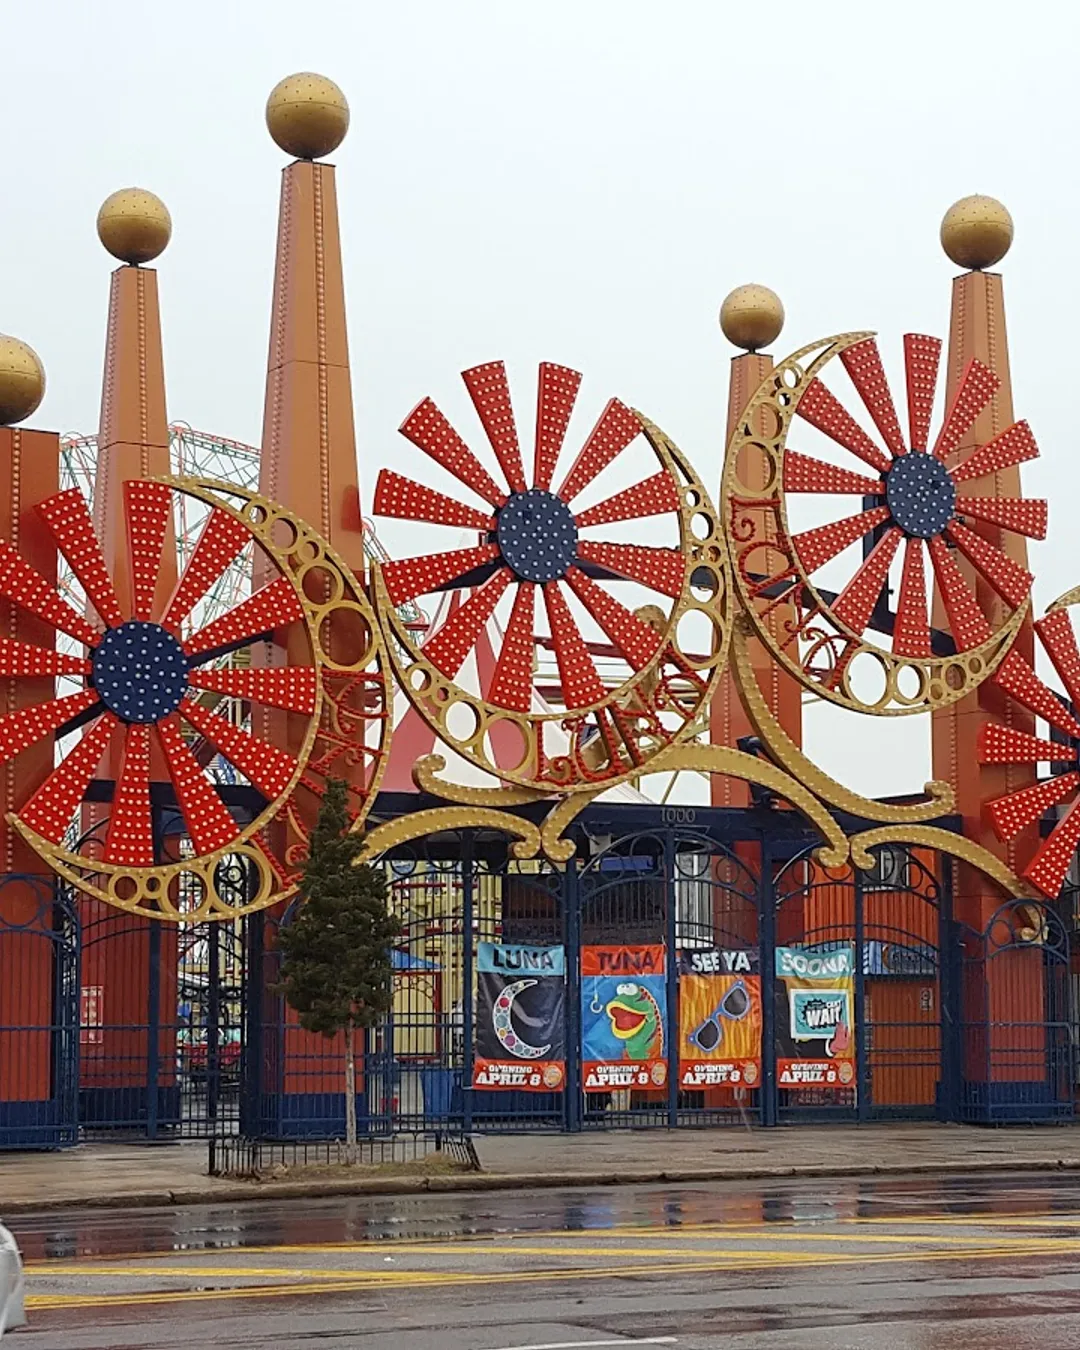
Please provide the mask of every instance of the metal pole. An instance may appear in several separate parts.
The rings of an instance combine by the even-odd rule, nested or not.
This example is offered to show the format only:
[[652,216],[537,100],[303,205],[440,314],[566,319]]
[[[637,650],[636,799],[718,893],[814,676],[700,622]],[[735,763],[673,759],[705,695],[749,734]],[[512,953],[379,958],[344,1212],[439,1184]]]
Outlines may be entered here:
[[759,930],[759,962],[762,1008],[762,1080],[760,1090],[760,1110],[762,1126],[776,1126],[778,1119],[778,1092],[776,1076],[775,1001],[775,914],[776,902],[773,877],[773,861],[767,837],[763,835],[760,844],[760,873],[758,886]]
[[[154,1140],[157,1136],[159,1121],[160,1031],[160,996],[161,930],[160,923],[146,919],[149,926],[148,945],[148,987],[147,1026],[148,1035],[147,1056],[147,1137]],[[152,807],[152,827],[153,853],[156,862],[161,860],[163,846],[161,812],[159,808]]]
[[471,831],[465,831],[462,840],[461,854],[463,909],[462,998],[463,1059],[462,1068],[462,1129],[467,1133],[472,1129],[472,1086],[474,1063],[473,1029],[474,967],[474,933],[473,929],[474,911],[473,839]]
[[865,971],[865,923],[863,873],[856,867],[854,873],[855,945],[854,987],[855,991],[855,1036],[857,1093],[856,1110],[857,1119],[861,1122],[869,1118],[871,1085],[868,1057],[868,1034]]
[[581,991],[580,974],[581,923],[580,904],[580,878],[577,857],[573,856],[567,863],[563,878],[565,960],[565,1020],[566,1080],[564,1090],[564,1108],[565,1126],[568,1131],[577,1132],[582,1128],[581,1035],[580,1000]]
[[245,921],[243,987],[243,1003],[244,1039],[242,1050],[243,1105],[240,1125],[241,1133],[249,1135],[262,1134],[264,1126],[260,1119],[263,1076],[263,994],[265,923],[265,911],[259,911],[248,916]]
[[678,1001],[676,945],[678,939],[677,892],[675,875],[676,855],[674,831],[670,828],[664,831],[664,877],[666,904],[665,961],[666,985],[666,1013],[667,1031],[664,1048],[667,1059],[668,1074],[667,1078],[668,1092],[667,1112],[668,1128],[675,1129],[678,1124],[679,1069],[678,1062]]
[[948,855],[938,854],[941,873],[939,916],[938,996],[941,1043],[941,1073],[938,1092],[938,1113],[943,1119],[957,1121],[961,1118],[962,1072],[961,1046],[962,1018],[959,936],[953,915],[953,886],[954,864]]
[[217,922],[211,922],[208,927],[207,942],[208,981],[207,1016],[207,1110],[208,1124],[216,1120],[219,1095],[221,1069],[219,1035],[220,1007],[220,955],[219,926]]
[[148,1034],[147,1055],[147,1138],[157,1138],[159,1121],[160,1035],[160,992],[161,928],[158,922],[143,920],[149,924],[148,951],[149,965],[147,1027]]

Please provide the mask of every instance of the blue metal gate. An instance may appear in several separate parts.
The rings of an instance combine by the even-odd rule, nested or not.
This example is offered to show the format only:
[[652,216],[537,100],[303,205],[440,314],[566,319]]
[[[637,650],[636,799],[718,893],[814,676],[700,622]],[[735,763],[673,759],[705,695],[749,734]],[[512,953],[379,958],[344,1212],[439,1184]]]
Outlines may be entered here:
[[581,1048],[581,983],[577,950],[580,946],[661,945],[665,951],[666,1083],[644,1090],[586,1091],[578,1072],[577,1105],[571,1124],[594,1128],[721,1124],[761,1119],[760,1086],[744,1086],[680,1091],[678,1068],[681,1046],[676,952],[687,949],[721,949],[758,955],[759,876],[753,862],[761,854],[758,843],[743,844],[743,856],[703,832],[677,828],[624,836],[601,847],[582,869],[576,898],[572,964],[568,969],[570,1019],[569,1040],[578,1056]]
[[[531,1131],[922,1117],[988,1122],[1068,1117],[1075,1112],[1077,1009],[1067,927],[1047,906],[1017,900],[1003,904],[981,932],[951,921],[951,862],[914,848],[884,844],[867,871],[821,869],[792,812],[762,811],[736,841],[690,825],[578,834],[578,854],[563,865],[513,859],[503,835],[478,829],[443,834],[384,858],[400,931],[394,948],[395,992],[391,1015],[365,1037],[357,1100],[360,1128],[369,1135],[406,1130]],[[258,913],[228,924],[162,925],[56,890],[43,878],[9,877],[0,891],[0,1147],[53,1147],[119,1129],[150,1138],[196,1137],[233,1131],[268,1137],[335,1136],[344,1126],[342,1045],[305,1032],[277,994],[279,931],[292,911]],[[498,1090],[474,1084],[478,952],[480,943],[565,948],[566,1084],[561,1090]],[[587,948],[653,948],[666,971],[655,987],[666,1025],[662,1067],[632,1088],[585,1078],[582,1023],[600,1010],[583,1007],[582,960]],[[679,1020],[681,984],[673,955],[739,955],[760,980],[761,1056],[752,1074],[701,1089],[690,1071],[682,1089],[680,1063],[694,1058]],[[791,1052],[790,987],[776,976],[779,947],[812,957],[850,951],[852,1072],[816,1086],[779,1084],[777,1061]]]
[[69,893],[48,876],[9,874],[0,879],[0,1148],[50,1148],[78,1141],[77,1061],[79,1046],[79,949],[77,916]]
[[958,932],[962,961],[962,1093],[959,1118],[979,1123],[1068,1118],[1074,1114],[1075,1052],[1074,1042],[1075,1012],[1071,1005],[1069,937],[1061,918],[1048,906],[1036,901],[1012,900],[1000,906],[980,933],[967,926]]
[[949,978],[940,958],[949,916],[940,882],[915,850],[901,845],[882,845],[873,850],[874,866],[869,870],[822,868],[809,848],[783,864],[774,877],[770,945],[819,954],[849,950],[854,954],[854,1080],[848,1085],[785,1088],[778,1086],[775,1070],[777,1031],[788,1014],[772,960],[764,962],[767,1009],[773,1009],[773,1022],[766,1049],[766,1080],[775,1094],[775,1119],[782,1122],[811,1118],[830,1119],[931,1118],[948,1114],[948,1034]]

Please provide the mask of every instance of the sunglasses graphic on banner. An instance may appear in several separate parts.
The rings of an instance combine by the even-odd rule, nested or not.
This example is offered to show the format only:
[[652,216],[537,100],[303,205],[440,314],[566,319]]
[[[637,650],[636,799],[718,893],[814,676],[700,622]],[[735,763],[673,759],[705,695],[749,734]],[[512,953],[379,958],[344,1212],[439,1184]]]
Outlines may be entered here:
[[739,1021],[749,1012],[751,1005],[750,995],[743,981],[739,979],[726,993],[709,1017],[690,1033],[687,1038],[692,1045],[706,1053],[714,1051],[723,1041],[724,1035],[722,1019]]

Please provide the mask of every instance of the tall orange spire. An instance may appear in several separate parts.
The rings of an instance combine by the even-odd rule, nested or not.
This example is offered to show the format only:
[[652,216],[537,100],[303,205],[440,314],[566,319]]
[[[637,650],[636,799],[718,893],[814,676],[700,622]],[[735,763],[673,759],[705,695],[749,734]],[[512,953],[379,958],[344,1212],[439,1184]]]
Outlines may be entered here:
[[[779,296],[764,286],[744,285],[729,293],[721,308],[720,324],[728,340],[745,351],[731,359],[725,444],[730,438],[743,412],[755,391],[773,368],[773,357],[759,350],[779,337],[785,315]],[[792,740],[801,745],[802,728],[800,687],[769,654],[761,642],[752,637],[748,654],[765,701]],[[734,679],[728,672],[721,681],[710,710],[710,742],[720,745],[735,746],[739,738],[750,735],[754,730],[742,705]],[[715,774],[709,779],[712,805],[743,806],[749,803],[749,786],[742,781]],[[769,621],[778,626],[791,616],[786,606],[778,606]]]
[[[348,105],[340,88],[325,77],[307,73],[286,77],[271,92],[266,111],[268,129],[279,147],[298,157],[283,170],[263,429],[260,492],[313,525],[332,545],[353,571],[362,577],[365,566],[334,166],[313,161],[331,152],[342,142],[349,123]],[[365,783],[371,766],[358,762],[335,732],[333,710],[327,710],[317,748],[292,805],[309,828],[319,803],[308,791],[323,776],[343,776],[358,790]],[[275,744],[298,750],[306,730],[306,718],[261,707],[252,711],[258,733]],[[324,638],[330,656],[364,652],[369,636],[340,616]],[[298,634],[252,655],[255,661],[304,663],[307,659]],[[323,682],[331,704],[341,692],[332,680]]]
[[[45,392],[45,376],[40,361],[31,348],[13,338],[0,335],[0,537],[18,551],[53,587],[58,579],[55,543],[33,508],[58,491],[59,461],[59,436],[55,433],[22,429],[15,425],[34,413]],[[41,784],[53,768],[53,746],[48,737],[6,762],[0,775],[0,868],[4,873],[38,873],[42,864],[7,822],[7,813],[20,807]],[[52,649],[56,637],[50,626],[9,601],[0,601],[0,633],[4,637]],[[53,679],[0,679],[0,716],[53,698]],[[31,914],[36,903],[30,896]]]
[[[124,613],[130,614],[130,584],[122,485],[127,480],[170,473],[169,439],[156,271],[140,266],[161,254],[171,236],[171,221],[165,205],[152,193],[132,188],[113,193],[100,208],[97,231],[106,249],[125,264],[112,273],[98,442],[98,470],[94,493],[94,520]],[[176,582],[175,547],[171,528],[163,552],[155,600],[163,608]]]
[[273,91],[267,105],[267,124],[277,145],[298,158],[283,170],[263,433],[260,491],[314,525],[356,572],[363,572],[364,558],[334,165],[312,162],[336,149],[348,128],[348,108],[343,94],[334,83],[318,75],[302,74],[285,78]]
[[[163,202],[149,191],[130,187],[114,193],[102,204],[97,221],[98,236],[106,250],[122,263],[111,276],[93,508],[94,523],[124,617],[132,615],[131,579],[123,488],[125,481],[171,472],[158,292],[157,271],[143,266],[161,255],[171,238],[171,217]],[[156,964],[159,1010],[175,995],[176,935],[170,930],[154,939],[150,922],[135,923],[91,897],[82,897],[83,923],[93,923],[101,940],[84,954],[82,977],[86,986],[100,990],[100,1015],[104,1023],[99,1057],[82,1065],[79,1088],[86,1093],[114,1092],[122,1082],[129,1090],[157,1094],[161,1084],[150,1081],[147,1057],[149,1037],[145,981]],[[161,556],[152,612],[162,614],[177,579],[175,537],[170,520]],[[121,772],[123,737],[115,735],[97,771],[99,777],[116,782]],[[151,778],[161,782],[169,778],[157,746],[151,754]],[[175,1032],[162,1031],[159,1048],[164,1061],[175,1052]],[[110,806],[84,807],[84,824],[109,815]]]
[[[41,902],[47,891],[21,879],[44,871],[40,860],[7,821],[7,812],[20,808],[47,778],[53,767],[53,742],[47,737],[7,761],[0,770],[0,870],[7,875],[0,890],[0,926],[6,927],[6,941],[0,944],[0,1026],[20,1028],[35,1019],[28,1009],[51,1009],[55,979],[51,946],[38,935],[52,924],[51,910]],[[11,337],[0,336],[0,536],[54,586],[57,578],[56,544],[33,508],[58,490],[59,438],[55,433],[22,429],[16,425],[35,412],[45,392],[45,373],[33,349]],[[0,1036],[0,1103],[38,1103],[48,1099],[56,1081],[55,1040],[46,1029],[28,1039],[15,1035]],[[54,647],[54,629],[8,600],[0,601],[0,636],[48,649]],[[0,679],[0,717],[53,698],[54,679]],[[49,1012],[38,1018],[47,1027]]]
[[[999,388],[947,461],[950,467],[1006,429],[1014,421],[1002,275],[984,270],[1004,257],[1012,238],[1012,222],[1002,205],[990,198],[965,198],[948,211],[942,225],[942,244],[953,262],[970,269],[953,279],[946,394],[948,408],[970,360],[978,360],[999,376]],[[1001,693],[992,681],[986,681],[970,696],[933,714],[933,774],[954,784],[966,834],[1006,860],[1014,870],[1022,870],[1037,846],[1037,829],[1033,827],[1008,844],[1000,843],[983,817],[983,802],[1034,782],[1032,766],[980,765],[976,745],[980,727],[992,718],[1031,733],[1035,719]],[[1001,897],[979,872],[960,863],[956,908],[960,918],[980,928]],[[1013,466],[964,485],[969,496],[1020,497],[1020,469]],[[1023,536],[972,520],[969,525],[1021,565],[1027,567],[1027,546]],[[1002,600],[969,565],[957,559],[990,622],[995,629],[1004,617]],[[1016,639],[1016,651],[1033,662],[1033,629],[1029,617]],[[945,627],[940,597],[935,593],[935,627]]]

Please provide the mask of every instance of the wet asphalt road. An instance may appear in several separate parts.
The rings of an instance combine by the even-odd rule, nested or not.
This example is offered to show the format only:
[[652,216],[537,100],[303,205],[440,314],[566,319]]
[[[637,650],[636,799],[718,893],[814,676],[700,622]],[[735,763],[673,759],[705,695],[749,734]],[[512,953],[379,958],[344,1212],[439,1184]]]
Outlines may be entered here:
[[240,1206],[18,1216],[11,1221],[27,1259],[31,1328],[13,1340],[13,1350],[102,1350],[121,1347],[362,1347],[366,1350],[502,1350],[652,1345],[703,1350],[783,1347],[787,1350],[1035,1350],[1080,1350],[1080,1178],[1064,1175],[872,1181],[838,1179],[764,1186],[756,1183],[256,1203]]

